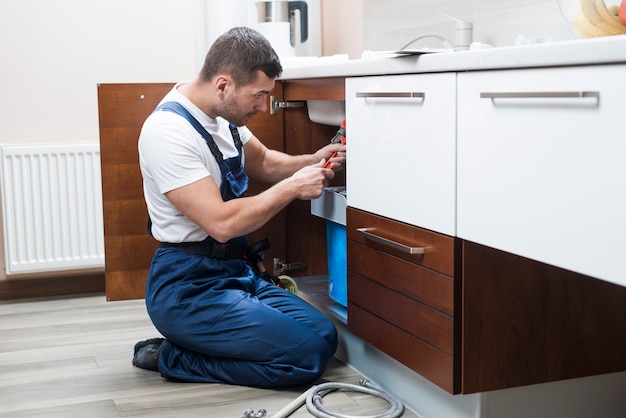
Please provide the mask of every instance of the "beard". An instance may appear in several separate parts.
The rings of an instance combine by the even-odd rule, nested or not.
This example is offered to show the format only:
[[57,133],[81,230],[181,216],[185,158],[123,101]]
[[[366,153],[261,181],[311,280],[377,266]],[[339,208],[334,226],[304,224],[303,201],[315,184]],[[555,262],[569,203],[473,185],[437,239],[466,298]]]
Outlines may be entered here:
[[220,110],[220,116],[229,122],[239,127],[246,125],[247,122],[258,113],[258,111],[254,111],[247,113],[242,112],[241,109],[245,106],[240,106],[237,100],[237,97],[230,96],[224,101]]

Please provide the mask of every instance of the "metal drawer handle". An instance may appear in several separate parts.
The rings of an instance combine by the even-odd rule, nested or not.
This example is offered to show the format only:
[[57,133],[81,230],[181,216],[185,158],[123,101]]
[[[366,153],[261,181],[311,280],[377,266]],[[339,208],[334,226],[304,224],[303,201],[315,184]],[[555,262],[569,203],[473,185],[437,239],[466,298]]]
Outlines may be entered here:
[[357,228],[356,230],[358,234],[364,237],[373,241],[390,247],[412,255],[417,254],[424,254],[426,251],[426,247],[414,247],[408,246],[386,238],[373,234],[369,228]]
[[480,98],[493,99],[504,99],[527,98],[587,98],[591,97],[595,98],[599,98],[599,91],[573,91],[571,92],[480,92]]
[[418,98],[425,99],[425,92],[361,92],[357,92],[356,95],[357,98]]

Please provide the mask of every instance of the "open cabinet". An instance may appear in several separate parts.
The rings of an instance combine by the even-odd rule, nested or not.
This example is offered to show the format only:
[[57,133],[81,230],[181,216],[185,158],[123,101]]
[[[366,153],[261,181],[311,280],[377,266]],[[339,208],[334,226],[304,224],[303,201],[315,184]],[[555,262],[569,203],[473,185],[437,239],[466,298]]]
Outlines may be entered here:
[[[152,256],[159,243],[147,234],[148,215],[143,196],[142,181],[138,159],[137,142],[143,122],[175,83],[138,83],[134,84],[99,84],[98,98],[103,199],[105,249],[105,275],[107,300],[139,299],[145,297],[145,283]],[[293,154],[313,152],[328,143],[338,127],[313,123],[309,120],[305,100],[344,100],[344,81],[337,79],[278,81],[271,94],[278,102],[291,101],[302,101],[305,106],[258,114],[247,126],[270,148]],[[324,221],[310,214],[310,201],[295,201],[259,230],[249,236],[249,244],[268,237],[271,247],[264,254],[264,265],[271,272],[274,257],[287,264],[303,263],[304,268],[284,273],[294,276],[326,274],[326,247]],[[268,186],[251,179],[248,194],[257,194]],[[339,174],[332,184],[345,184],[345,176]]]

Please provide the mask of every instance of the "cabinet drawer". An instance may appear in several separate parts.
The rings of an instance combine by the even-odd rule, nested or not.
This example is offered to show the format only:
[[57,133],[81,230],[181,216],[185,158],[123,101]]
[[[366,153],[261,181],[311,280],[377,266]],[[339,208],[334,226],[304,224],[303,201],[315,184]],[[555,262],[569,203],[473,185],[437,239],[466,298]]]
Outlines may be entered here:
[[[415,264],[431,269],[452,277],[455,272],[455,242],[454,238],[413,226],[349,207],[347,211],[347,231],[348,239],[364,244],[388,254],[401,258]],[[411,249],[423,249],[423,253],[410,254]]]
[[347,205],[449,235],[455,235],[455,188],[456,138],[455,101],[456,75],[452,73],[347,78],[346,83],[346,109],[348,132],[348,152],[350,156],[347,161],[346,180],[349,189]]
[[404,295],[350,271],[348,279],[350,284],[348,296],[350,303],[364,308],[373,314],[428,344],[432,345],[450,355],[454,355],[453,348],[454,326],[452,317],[439,312]]
[[427,343],[418,339],[363,309],[358,306],[349,304],[348,308],[349,328],[351,332],[367,341],[378,348],[450,393],[458,393],[458,386],[455,382],[454,373],[458,360]]
[[348,263],[351,271],[410,298],[450,316],[454,314],[453,298],[454,294],[454,282],[452,278],[386,253],[349,239],[348,246]]

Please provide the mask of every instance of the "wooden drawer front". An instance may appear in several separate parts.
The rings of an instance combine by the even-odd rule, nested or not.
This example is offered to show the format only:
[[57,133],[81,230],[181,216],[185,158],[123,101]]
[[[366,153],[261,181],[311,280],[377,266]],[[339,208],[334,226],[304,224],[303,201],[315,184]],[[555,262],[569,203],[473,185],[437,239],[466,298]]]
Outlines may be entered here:
[[449,277],[372,248],[351,240],[348,243],[348,263],[351,271],[366,277],[400,294],[404,295],[445,314],[452,317],[454,313],[454,280]]
[[[364,244],[390,254],[450,276],[454,276],[454,238],[379,216],[353,208],[347,208],[347,231],[348,239]],[[369,232],[378,236],[409,247],[425,247],[425,254],[410,254],[386,244],[381,244],[362,235],[356,230],[361,228],[367,228]]]
[[367,341],[450,393],[458,393],[458,389],[454,383],[454,375],[455,363],[453,357],[432,346],[353,304],[349,304],[348,308],[349,328],[351,332]]
[[417,338],[440,349],[450,355],[454,354],[453,334],[454,330],[453,317],[443,314],[404,295],[383,286],[360,275],[349,272],[349,303],[363,307],[373,314],[407,332]]

